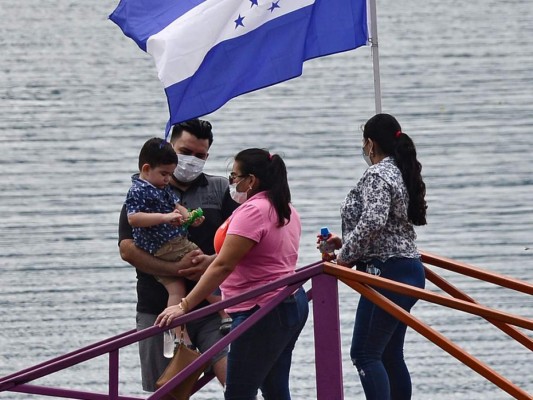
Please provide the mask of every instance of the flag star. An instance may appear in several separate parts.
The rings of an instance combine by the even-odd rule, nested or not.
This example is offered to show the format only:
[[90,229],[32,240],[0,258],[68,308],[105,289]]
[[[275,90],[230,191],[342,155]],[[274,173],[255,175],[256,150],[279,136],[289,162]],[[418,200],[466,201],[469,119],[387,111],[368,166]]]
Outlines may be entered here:
[[240,26],[244,27],[243,21],[245,17],[241,17],[240,13],[238,17],[234,22],[235,22],[235,28],[236,30],[238,26]]
[[272,12],[273,12],[275,8],[280,8],[279,4],[278,6],[279,1],[279,0],[275,2],[272,2],[272,4],[270,8],[268,10]]
[[254,5],[257,6],[258,6],[258,0],[250,0],[251,4],[251,9]]

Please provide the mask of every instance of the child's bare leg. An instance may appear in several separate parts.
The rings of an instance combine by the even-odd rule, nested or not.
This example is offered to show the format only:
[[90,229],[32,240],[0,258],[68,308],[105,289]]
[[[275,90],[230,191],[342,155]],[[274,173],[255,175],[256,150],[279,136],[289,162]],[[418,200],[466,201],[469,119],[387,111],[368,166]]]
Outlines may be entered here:
[[[186,296],[186,291],[185,284],[183,279],[169,279],[167,278],[162,281],[169,295],[168,299],[167,306],[171,306],[179,304],[181,302],[182,298]],[[191,340],[186,330],[184,328],[183,333],[184,343],[188,345],[192,344]],[[175,333],[177,338],[181,338],[181,327],[179,326],[175,328]]]

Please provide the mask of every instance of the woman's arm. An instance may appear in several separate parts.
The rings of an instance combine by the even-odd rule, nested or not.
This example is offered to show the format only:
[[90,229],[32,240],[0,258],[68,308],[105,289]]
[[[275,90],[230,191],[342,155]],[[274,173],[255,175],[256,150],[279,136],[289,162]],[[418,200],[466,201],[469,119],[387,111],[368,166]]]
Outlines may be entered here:
[[363,209],[360,217],[354,229],[348,232],[343,232],[343,244],[338,256],[338,260],[342,260],[345,264],[354,265],[370,246],[374,239],[386,225],[391,204],[391,194],[389,185],[377,174],[370,174],[366,178],[361,186],[361,196],[363,205]]
[[193,289],[184,299],[179,305],[167,307],[157,318],[155,323],[161,327],[169,324],[173,319],[182,315],[192,309],[202,301],[216,289],[233,271],[238,263],[253,247],[257,243],[252,240],[241,236],[229,234],[226,238],[220,252],[209,266],[196,285]]

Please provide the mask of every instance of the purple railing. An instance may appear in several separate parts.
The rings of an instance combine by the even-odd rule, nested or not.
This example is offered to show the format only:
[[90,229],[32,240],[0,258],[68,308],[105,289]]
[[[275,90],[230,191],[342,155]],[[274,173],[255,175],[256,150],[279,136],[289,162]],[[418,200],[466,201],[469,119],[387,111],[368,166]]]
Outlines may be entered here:
[[[174,320],[170,326],[166,328],[155,326],[140,331],[132,330],[47,361],[4,377],[0,378],[0,392],[8,391],[76,399],[97,400],[103,399],[130,400],[143,400],[144,398],[119,395],[119,349],[130,345],[166,330],[213,313],[275,289],[284,288],[263,307],[205,352],[196,360],[158,390],[145,399],[156,400],[162,398],[176,385],[183,381],[188,375],[199,367],[247,330],[251,326],[298,288],[310,279],[322,273],[322,263],[319,262],[297,270],[295,274],[280,279],[256,289],[251,290],[236,297],[213,304],[187,314]],[[98,393],[36,385],[27,383],[105,354],[109,354],[109,382],[108,393]],[[206,383],[206,379],[200,380],[195,390],[197,390]]]
[[[294,274],[230,299],[207,306],[178,318],[168,328],[151,327],[138,332],[134,330],[129,331],[4,377],[0,378],[0,392],[8,391],[76,399],[97,400],[109,399],[116,400],[156,400],[166,397],[172,388],[179,384],[190,374],[242,334],[290,294],[311,279],[312,285],[307,294],[309,300],[313,300],[316,381],[316,398],[320,400],[344,400],[339,314],[338,280],[342,281],[442,348],[516,399],[532,400],[532,396],[463,350],[440,334],[375,291],[374,287],[378,287],[458,310],[481,316],[527,348],[533,351],[533,340],[513,326],[533,330],[533,320],[484,307],[437,275],[426,267],[427,278],[453,297],[448,297],[425,290],[345,268],[329,263],[318,262],[297,270]],[[282,288],[278,294],[243,323],[229,333],[158,390],[145,398],[124,396],[119,394],[119,349],[182,324],[205,316],[270,291]],[[34,385],[29,382],[105,354],[109,354],[109,382],[108,393],[98,393]],[[527,294],[533,295],[533,285],[527,283],[423,252],[422,257],[424,262]],[[211,379],[214,375],[204,375],[195,386],[194,393]]]

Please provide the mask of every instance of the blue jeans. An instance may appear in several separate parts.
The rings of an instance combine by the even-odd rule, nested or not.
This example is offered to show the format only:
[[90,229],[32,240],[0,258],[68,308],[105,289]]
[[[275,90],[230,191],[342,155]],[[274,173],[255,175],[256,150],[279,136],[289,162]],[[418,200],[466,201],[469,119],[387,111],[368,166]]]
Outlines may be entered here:
[[[290,400],[289,383],[289,374],[294,346],[307,320],[309,309],[307,298],[303,288],[299,288],[296,293],[285,300],[277,306],[231,344],[228,356],[225,400],[254,400],[259,388],[265,400]],[[253,309],[241,312],[229,313],[233,320],[231,329],[234,329],[260,308],[255,306]]]
[[[361,296],[356,314],[350,354],[353,362],[357,369],[367,400],[410,400],[412,391],[410,375],[404,360],[403,352],[404,342],[407,326],[396,319],[366,298]],[[391,258],[384,263],[374,259],[370,263],[381,271],[381,276],[392,280],[421,288],[425,288],[425,276],[423,266],[419,259],[397,258]],[[416,298],[402,295],[382,289],[376,290],[408,312],[416,302]]]

